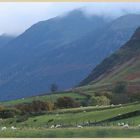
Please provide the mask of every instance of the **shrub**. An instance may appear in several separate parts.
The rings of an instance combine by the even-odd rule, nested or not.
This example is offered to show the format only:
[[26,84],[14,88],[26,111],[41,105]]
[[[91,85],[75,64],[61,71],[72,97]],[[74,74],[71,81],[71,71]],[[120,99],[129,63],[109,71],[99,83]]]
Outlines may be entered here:
[[15,116],[20,114],[20,111],[16,109],[4,109],[0,111],[0,117],[3,118],[11,118],[15,117]]
[[105,96],[109,99],[111,99],[113,95],[112,94],[111,92],[107,91],[103,91],[101,92],[96,92],[95,91],[94,96]]
[[52,111],[55,107],[53,102],[49,101],[46,102],[47,109],[48,111]]
[[18,116],[16,122],[23,122],[27,120],[28,120],[28,116],[26,115],[24,115],[20,116],[22,115]]
[[19,109],[20,110],[22,114],[30,114],[37,115],[41,114],[45,111],[49,111],[47,110],[51,111],[54,107],[53,103],[49,102],[46,102],[38,100],[35,100],[30,103],[24,103],[16,105],[15,104],[15,108]]
[[109,99],[105,96],[98,96],[96,97],[94,96],[91,98],[90,105],[109,105],[110,103],[110,99]]
[[4,106],[2,105],[0,105],[0,111],[3,110],[4,110]]
[[80,106],[79,102],[76,102],[73,98],[69,97],[65,97],[67,96],[58,98],[55,104],[58,108],[65,108],[78,107]]

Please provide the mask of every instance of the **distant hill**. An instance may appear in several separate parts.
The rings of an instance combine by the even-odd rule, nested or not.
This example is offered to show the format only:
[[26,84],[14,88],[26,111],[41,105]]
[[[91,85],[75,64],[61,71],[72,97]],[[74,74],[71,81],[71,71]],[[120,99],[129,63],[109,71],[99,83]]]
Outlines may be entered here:
[[140,91],[140,28],[138,28],[133,35],[130,40],[126,43],[117,51],[102,61],[91,73],[88,77],[81,82],[81,85],[92,84],[94,85],[95,83],[98,84],[109,83],[113,83],[117,81],[126,81],[133,84],[134,83],[135,83],[133,87],[132,87],[133,89],[135,85],[135,90],[136,90]]
[[[107,20],[101,16],[87,16],[82,12],[78,10],[75,10],[64,16],[57,17],[44,21],[39,22],[35,24],[28,29],[22,34],[10,42],[0,50],[0,86],[1,94],[0,99],[3,100],[13,99],[23,97],[34,95],[44,92],[49,92],[51,83],[56,83],[60,90],[67,89],[72,87],[76,85],[89,74],[90,71],[105,58],[118,49],[124,43],[129,39],[135,30],[140,24],[140,15],[126,15],[118,18],[114,20]],[[126,24],[122,26],[122,23],[128,23]]]

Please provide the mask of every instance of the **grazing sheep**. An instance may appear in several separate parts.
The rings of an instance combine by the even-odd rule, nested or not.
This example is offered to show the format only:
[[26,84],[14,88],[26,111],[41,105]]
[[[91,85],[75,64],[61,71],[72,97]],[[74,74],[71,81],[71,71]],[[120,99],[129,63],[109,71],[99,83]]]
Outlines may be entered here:
[[1,129],[2,131],[7,129],[7,127],[2,127]]
[[120,126],[124,126],[126,124],[122,123],[121,124]]
[[123,128],[129,128],[129,126],[130,125],[127,124],[123,125]]
[[55,126],[53,125],[49,128],[55,128]]
[[56,114],[56,116],[59,116],[59,114]]
[[121,123],[118,123],[118,126],[121,126]]
[[24,98],[21,99],[24,100]]
[[121,114],[118,114],[119,117]]
[[17,128],[13,126],[11,128],[12,130],[16,130]]
[[84,111],[82,112],[87,112],[85,111]]
[[78,125],[77,128],[84,128],[80,125]]
[[55,126],[55,128],[60,128],[62,126],[58,124],[58,125]]
[[111,103],[111,107],[114,107],[116,105],[112,104]]

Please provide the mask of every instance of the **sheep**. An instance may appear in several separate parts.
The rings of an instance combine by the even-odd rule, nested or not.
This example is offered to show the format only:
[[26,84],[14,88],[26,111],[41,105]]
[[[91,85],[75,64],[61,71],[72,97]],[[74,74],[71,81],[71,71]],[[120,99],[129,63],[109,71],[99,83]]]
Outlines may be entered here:
[[82,111],[85,113],[87,111]]
[[24,100],[24,98],[21,99]]
[[12,130],[16,130],[17,128],[13,126],[11,128]]
[[111,103],[111,107],[114,107],[116,105],[112,104]]
[[84,128],[80,125],[78,125],[77,128]]
[[140,124],[139,123],[138,128],[140,128]]
[[59,114],[56,114],[56,116],[59,116]]
[[55,126],[53,125],[49,128],[55,128]]
[[62,126],[58,124],[58,125],[55,126],[55,128],[58,128]]
[[2,127],[1,129],[2,131],[7,129],[7,127]]
[[124,126],[126,124],[122,123],[121,122],[120,126]]
[[86,124],[89,125],[89,122],[87,120]]
[[118,126],[121,126],[121,123],[118,123]]
[[129,128],[129,126],[130,125],[127,124],[123,125],[123,128]]

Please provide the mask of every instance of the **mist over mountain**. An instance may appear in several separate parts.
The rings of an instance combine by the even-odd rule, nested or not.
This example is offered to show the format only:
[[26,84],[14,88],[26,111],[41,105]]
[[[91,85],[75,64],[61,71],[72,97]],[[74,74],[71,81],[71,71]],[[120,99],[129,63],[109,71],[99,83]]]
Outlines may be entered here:
[[22,34],[10,42],[5,46],[1,48],[0,55],[0,86],[1,94],[0,99],[3,100],[13,99],[23,97],[49,92],[51,83],[56,83],[60,90],[70,88],[76,85],[89,74],[91,70],[105,58],[118,49],[124,42],[128,41],[131,36],[135,30],[140,24],[140,15],[132,15],[132,14],[120,17],[112,21],[107,20],[101,16],[87,16],[80,11],[76,10],[71,12],[67,15],[60,17],[53,18],[48,20],[39,22],[35,24],[28,29]]

